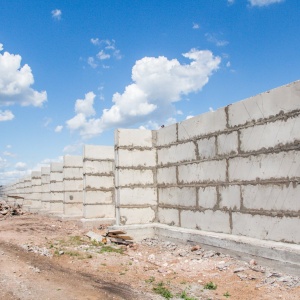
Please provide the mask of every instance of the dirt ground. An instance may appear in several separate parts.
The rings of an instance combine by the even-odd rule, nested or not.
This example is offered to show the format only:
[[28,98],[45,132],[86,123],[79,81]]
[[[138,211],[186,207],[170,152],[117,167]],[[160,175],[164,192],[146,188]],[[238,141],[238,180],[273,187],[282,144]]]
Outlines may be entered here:
[[[298,277],[290,276],[257,264],[253,261],[249,262],[240,261],[222,253],[206,249],[201,245],[195,246],[176,244],[170,241],[154,239],[146,239],[130,248],[112,245],[102,245],[92,241],[86,236],[87,230],[81,229],[75,221],[60,221],[56,219],[34,214],[27,214],[20,216],[13,216],[6,218],[0,218],[0,299],[9,300],[22,299],[68,299],[72,300],[117,299],[184,299],[188,300],[203,299],[207,300],[228,299],[300,299],[300,282]],[[104,233],[106,228],[92,230],[99,234]]]

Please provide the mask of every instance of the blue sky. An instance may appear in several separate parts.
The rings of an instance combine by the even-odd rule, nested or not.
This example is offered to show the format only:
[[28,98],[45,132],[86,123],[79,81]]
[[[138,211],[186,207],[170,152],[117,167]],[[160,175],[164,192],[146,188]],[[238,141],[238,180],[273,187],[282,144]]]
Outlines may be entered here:
[[108,1],[96,0],[41,1],[37,0],[1,0],[0,13],[0,184],[4,184],[59,159],[64,155],[82,154],[82,144],[113,145],[113,132],[115,128],[140,128],[155,129],[163,124],[167,125],[229,104],[299,79],[300,61],[300,40],[299,36],[300,20],[300,4],[298,0],[170,0],[162,1],[112,0]]

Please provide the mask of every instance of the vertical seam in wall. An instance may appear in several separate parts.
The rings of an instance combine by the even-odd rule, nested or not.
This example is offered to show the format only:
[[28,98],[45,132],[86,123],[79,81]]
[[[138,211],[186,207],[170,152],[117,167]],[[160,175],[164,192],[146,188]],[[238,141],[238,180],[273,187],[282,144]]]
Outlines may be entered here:
[[157,142],[157,131],[153,130],[152,131],[152,151],[156,152],[155,153],[155,165],[153,169],[153,179],[154,187],[156,190],[156,202],[155,211],[154,209],[155,216],[153,222],[158,222],[158,213],[159,199],[158,188],[157,179],[158,165],[158,161]]

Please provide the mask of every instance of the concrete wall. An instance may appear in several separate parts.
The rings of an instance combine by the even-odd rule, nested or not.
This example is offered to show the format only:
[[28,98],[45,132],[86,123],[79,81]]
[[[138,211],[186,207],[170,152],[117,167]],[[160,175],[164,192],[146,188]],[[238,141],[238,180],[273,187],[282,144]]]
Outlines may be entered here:
[[156,152],[154,146],[153,132],[149,130],[119,129],[115,131],[115,151],[116,203],[117,223],[124,224],[141,224],[155,221],[157,206],[156,171]]
[[45,212],[49,211],[51,208],[51,203],[50,184],[50,167],[42,167],[41,170],[41,179],[42,191],[41,198],[42,202],[41,205],[41,209]]
[[41,172],[39,171],[32,171],[31,176],[31,188],[32,186],[31,195],[31,204],[30,211],[34,212],[39,210],[40,208],[41,210],[41,191],[42,193],[41,186]]
[[63,204],[64,196],[63,175],[63,163],[59,163],[55,162],[50,164],[50,197],[51,201],[50,208],[50,213],[59,214],[63,214]]
[[64,196],[64,216],[83,216],[83,160],[82,156],[64,156],[63,167],[63,174]]
[[84,185],[83,216],[85,219],[98,218],[115,218],[114,186],[114,147],[106,146],[85,145],[83,151],[83,167]]
[[156,139],[158,166],[157,171],[158,203],[158,222],[165,224],[200,230],[240,235],[268,240],[300,243],[300,236],[298,228],[300,228],[300,188],[299,184],[300,170],[300,82],[296,82],[211,112],[204,114],[174,125],[158,130]]

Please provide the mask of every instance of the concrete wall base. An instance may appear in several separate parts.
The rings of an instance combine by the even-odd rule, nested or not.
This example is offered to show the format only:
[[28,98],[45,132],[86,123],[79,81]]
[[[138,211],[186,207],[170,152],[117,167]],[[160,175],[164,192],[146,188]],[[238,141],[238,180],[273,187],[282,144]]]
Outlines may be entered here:
[[298,276],[300,275],[300,245],[269,241],[246,237],[219,233],[207,232],[203,231],[170,226],[156,223],[153,224],[137,225],[117,226],[115,225],[108,228],[113,229],[119,229],[124,230],[137,241],[147,238],[156,236],[163,239],[170,240],[174,240],[180,243],[199,244],[207,248],[216,249],[239,259],[248,261],[254,258],[261,264]]
[[95,218],[87,219],[84,218],[80,219],[79,225],[83,227],[82,228],[90,229],[92,228],[96,228],[100,226],[101,225],[111,225],[115,224],[116,220],[115,218]]

